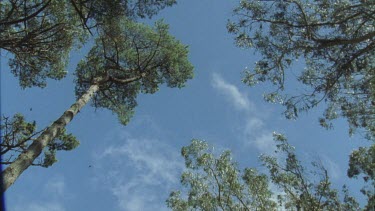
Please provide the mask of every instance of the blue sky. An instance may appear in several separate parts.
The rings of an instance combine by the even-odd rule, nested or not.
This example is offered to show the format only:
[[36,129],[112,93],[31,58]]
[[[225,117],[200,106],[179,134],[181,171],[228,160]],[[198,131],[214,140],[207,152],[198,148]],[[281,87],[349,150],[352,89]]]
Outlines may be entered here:
[[[337,121],[334,130],[327,131],[318,125],[318,117],[322,110],[318,108],[300,116],[297,121],[286,120],[282,114],[282,106],[264,103],[262,97],[264,90],[270,88],[262,85],[252,88],[245,86],[241,81],[241,70],[253,67],[257,57],[251,50],[235,48],[233,38],[226,31],[226,22],[231,16],[231,10],[239,2],[223,0],[191,0],[178,2],[176,6],[164,10],[154,19],[163,18],[170,26],[170,32],[190,48],[190,60],[195,67],[195,78],[187,83],[184,89],[171,89],[164,86],[154,95],[140,95],[137,99],[138,105],[134,116],[128,126],[121,126],[116,118],[110,111],[94,109],[88,105],[74,119],[67,129],[80,140],[81,145],[72,152],[59,152],[57,156],[59,162],[47,169],[31,166],[7,192],[6,199],[8,210],[13,211],[27,210],[32,211],[127,210],[166,210],[165,201],[171,191],[180,188],[179,178],[184,166],[180,151],[181,147],[189,144],[191,139],[196,138],[208,141],[219,153],[225,149],[230,149],[241,167],[261,167],[257,160],[260,153],[272,152],[273,147],[272,136],[273,131],[285,133],[290,143],[294,145],[303,160],[321,159],[331,174],[334,185],[339,188],[345,183],[349,184],[354,195],[360,196],[357,182],[345,178],[349,153],[357,146],[365,143],[360,136],[349,138],[345,121]],[[43,89],[34,88],[21,90],[16,79],[8,72],[7,59],[11,56],[2,51],[1,74],[1,91],[2,113],[9,116],[21,111],[30,121],[36,120],[39,130],[53,122],[75,101],[73,78],[73,72],[78,61],[83,58],[87,49],[83,49],[72,54],[68,77],[60,81],[49,81],[47,88]],[[302,67],[294,67],[296,71]]]

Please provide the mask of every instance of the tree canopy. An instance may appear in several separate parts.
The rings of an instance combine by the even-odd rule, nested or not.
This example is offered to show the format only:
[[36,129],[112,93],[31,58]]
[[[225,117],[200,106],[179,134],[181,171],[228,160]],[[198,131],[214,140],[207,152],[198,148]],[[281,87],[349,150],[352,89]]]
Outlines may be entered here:
[[[276,86],[276,90],[264,96],[267,101],[280,103],[286,107],[285,114],[287,118],[296,118],[301,111],[306,111],[316,106],[321,102],[325,102],[327,106],[323,115],[319,120],[321,125],[328,128],[332,126],[330,121],[341,116],[347,118],[350,126],[350,135],[357,128],[365,129],[370,139],[374,134],[374,123],[375,119],[373,94],[374,88],[375,62],[375,5],[374,1],[346,0],[302,0],[280,1],[266,0],[260,1],[242,0],[239,5],[234,11],[234,17],[228,24],[228,31],[234,35],[237,46],[244,48],[253,48],[261,55],[261,59],[257,61],[254,68],[245,70],[243,81],[251,86],[261,82],[269,82]],[[284,93],[284,91],[293,89],[286,82],[293,74],[304,87],[300,93]],[[291,72],[297,61],[303,63],[306,67]]]
[[11,70],[15,76],[19,78],[20,84],[23,88],[34,86],[45,87],[47,78],[60,80],[67,74],[66,68],[69,61],[69,53],[85,44],[92,35],[96,36],[98,31],[108,23],[108,20],[118,17],[124,17],[134,20],[138,18],[152,17],[160,10],[176,3],[176,0],[153,0],[149,1],[137,0],[63,0],[59,1],[47,0],[6,0],[0,2],[0,48],[5,50],[11,53],[13,57],[9,62]]
[[[269,180],[265,174],[260,174],[257,170],[252,168],[247,169],[241,174],[236,162],[232,161],[231,151],[225,151],[217,157],[209,147],[206,142],[198,140],[192,140],[190,145],[182,148],[181,153],[185,160],[186,171],[184,171],[181,177],[181,183],[188,191],[173,191],[167,201],[167,205],[173,210],[253,210],[257,209],[262,210],[275,210],[277,204],[271,198],[271,192],[268,184]],[[186,193],[187,199],[186,200],[183,193]]]
[[[284,136],[280,134],[274,133],[275,143],[277,147],[276,154],[272,155],[261,155],[260,160],[266,169],[267,173],[259,173],[264,170],[253,168],[247,168],[240,170],[237,163],[232,160],[231,152],[227,150],[218,155],[210,148],[206,142],[198,140],[193,140],[189,146],[183,147],[181,153],[185,160],[186,169],[181,176],[181,182],[184,189],[172,192],[166,202],[169,208],[173,210],[274,210],[286,209],[287,210],[360,210],[358,202],[348,194],[348,189],[344,186],[341,195],[336,189],[332,188],[329,176],[327,171],[321,163],[312,161],[311,166],[305,165],[299,160],[294,148],[289,144]],[[370,203],[366,210],[371,210]]]
[[358,149],[353,151],[350,156],[349,163],[349,168],[346,174],[351,178],[357,178],[360,176],[366,184],[360,191],[368,198],[368,204],[367,206],[369,210],[375,207],[375,150],[375,144],[368,147],[361,147]]
[[35,161],[45,148],[45,155],[38,164],[46,168],[57,161],[55,155],[57,150],[70,150],[78,146],[78,142],[72,134],[66,134],[65,127],[82,108],[90,101],[95,108],[106,108],[117,114],[120,122],[125,125],[133,114],[138,93],[155,93],[161,84],[165,84],[170,87],[183,87],[186,81],[193,77],[193,67],[187,59],[188,50],[186,46],[182,44],[169,34],[167,25],[160,21],[156,22],[154,27],[135,22],[137,18],[151,17],[164,7],[174,5],[174,0],[137,1],[123,0],[116,1],[100,0],[78,1],[74,0],[66,1],[43,1],[11,1],[1,2],[0,26],[5,36],[0,38],[0,47],[12,53],[14,57],[10,61],[11,71],[18,77],[22,88],[34,86],[45,87],[47,78],[60,79],[67,74],[66,68],[71,50],[83,46],[92,48],[88,54],[78,65],[75,72],[76,93],[77,101],[48,127],[37,133],[35,123],[27,123],[19,113],[9,120],[1,127],[7,130],[2,135],[2,144],[5,148],[2,155],[7,157],[7,161],[2,163],[10,165],[2,172],[5,191],[30,165],[37,165]]
[[[79,141],[64,129],[89,101],[93,107],[107,109],[116,114],[120,123],[126,125],[132,116],[137,105],[137,95],[141,93],[156,93],[162,85],[180,88],[193,76],[193,67],[188,60],[188,48],[170,35],[168,25],[158,20],[153,27],[136,21],[140,18],[150,18],[164,8],[176,4],[175,0],[15,0],[0,1],[0,48],[10,54],[9,69],[18,78],[21,88],[37,87],[44,88],[52,79],[59,80],[65,77],[71,53],[83,47],[90,51],[81,59],[74,72],[76,101],[45,129],[37,130],[36,121],[28,122],[20,113],[10,117],[2,116],[1,133],[1,163],[9,166],[2,172],[4,184],[3,192],[31,165],[49,167],[57,161],[56,154],[58,150],[71,150],[79,146]],[[300,113],[322,104],[327,106],[320,123],[323,127],[332,128],[331,120],[344,116],[349,122],[351,135],[356,129],[364,129],[368,138],[375,141],[374,26],[375,3],[371,1],[339,0],[289,0],[279,1],[265,0],[261,1],[241,0],[239,7],[234,10],[235,16],[228,24],[228,31],[234,34],[237,45],[242,48],[255,48],[262,58],[255,64],[255,68],[245,70],[243,81],[250,86],[263,82],[271,82],[277,89],[265,95],[266,100],[280,103],[286,107],[285,115],[289,118],[297,118]],[[282,134],[274,134],[277,150],[275,155],[262,155],[260,159],[266,169],[246,168],[242,171],[227,150],[218,155],[204,141],[196,140],[182,150],[186,168],[181,180],[185,190],[171,193],[166,205],[175,210],[275,210],[279,208],[303,210],[360,210],[359,205],[344,186],[342,195],[332,187],[327,171],[321,163],[312,162],[313,171],[299,160],[295,151]],[[354,178],[361,177],[367,185],[360,191],[369,199],[365,209],[370,210],[375,206],[374,175],[375,145],[368,147],[361,147],[350,154],[348,176]],[[301,93],[288,93],[292,88],[287,82],[295,73],[294,68],[297,63],[305,65],[304,69],[297,71],[296,80],[303,84]]]
[[[170,87],[177,87],[181,88],[186,80],[192,78],[192,65],[188,62],[187,57],[188,52],[187,47],[183,45],[168,34],[168,26],[161,22],[156,22],[154,30],[145,25],[126,20],[121,21],[117,20],[115,25],[111,20],[104,29],[104,27],[87,57],[78,64],[76,71],[76,96],[79,97],[83,95],[96,80],[100,80],[100,89],[93,97],[92,105],[97,108],[106,108],[118,114],[120,121],[125,125],[131,116],[136,105],[135,98],[139,92],[146,93],[153,93],[157,91],[160,84],[165,83]],[[128,83],[127,80],[134,80],[134,83]]]
[[[244,48],[253,48],[261,55],[261,59],[257,61],[254,68],[245,70],[243,81],[250,86],[267,81],[277,87],[275,90],[264,95],[266,101],[283,104],[286,108],[284,113],[287,118],[296,118],[300,112],[309,110],[319,104],[325,104],[325,110],[318,123],[327,129],[333,127],[331,121],[340,117],[346,118],[349,124],[349,134],[351,135],[358,129],[364,131],[366,139],[372,140],[370,147],[361,147],[351,153],[349,162],[348,177],[355,177],[364,173],[364,179],[370,186],[374,185],[373,175],[374,157],[373,151],[375,138],[375,62],[375,1],[345,0],[325,0],[321,1],[313,0],[302,0],[282,1],[264,0],[258,1],[242,0],[239,5],[234,11],[234,17],[227,25],[228,31],[234,35],[237,46]],[[363,188],[363,193],[369,197],[369,207],[373,204],[374,192],[372,188]],[[295,76],[296,80],[303,85],[302,89],[291,86],[291,76]],[[296,69],[296,63],[305,67],[302,69]]]

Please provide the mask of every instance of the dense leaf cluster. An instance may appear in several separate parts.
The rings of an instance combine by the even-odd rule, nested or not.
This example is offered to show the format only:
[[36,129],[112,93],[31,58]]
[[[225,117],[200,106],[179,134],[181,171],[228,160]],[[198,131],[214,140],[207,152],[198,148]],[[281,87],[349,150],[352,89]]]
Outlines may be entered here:
[[75,13],[73,7],[66,1],[51,1],[35,0],[29,1],[25,0],[21,1],[10,0],[0,2],[0,48],[10,52],[12,56],[9,60],[9,63],[12,73],[19,78],[20,85],[24,88],[34,86],[45,87],[46,83],[46,78],[61,79],[66,75],[66,68],[69,53],[75,42],[84,38],[84,31],[80,28],[75,27],[79,24],[80,19]]
[[118,115],[120,120],[123,124],[127,123],[131,115],[136,104],[135,98],[139,92],[146,93],[153,93],[158,91],[160,84],[165,84],[170,87],[183,87],[186,80],[193,77],[192,66],[187,59],[188,49],[168,33],[168,26],[161,22],[157,22],[153,29],[143,24],[136,23],[126,20],[117,20],[116,24],[109,23],[104,27],[91,50],[86,58],[80,62],[76,70],[76,96],[79,97],[93,84],[100,83],[100,89],[93,97],[92,105],[97,108],[106,108],[111,110]]
[[367,209],[371,211],[371,208],[375,208],[375,146],[374,144],[369,147],[361,147],[353,152],[350,156],[349,164],[349,168],[347,173],[349,177],[353,178],[357,178],[358,176],[362,176],[363,180],[368,185],[364,187],[360,190],[368,199]]
[[160,10],[176,3],[176,0],[153,0],[149,1],[139,0],[62,0],[58,1],[52,0],[6,0],[0,2],[0,48],[5,50],[11,53],[12,57],[9,62],[12,73],[19,78],[20,84],[23,88],[34,86],[45,87],[47,78],[60,80],[67,74],[66,68],[69,61],[69,54],[72,50],[80,47],[85,44],[90,34],[95,35],[97,30],[106,25],[105,21],[119,17],[132,19],[148,17],[152,17]]

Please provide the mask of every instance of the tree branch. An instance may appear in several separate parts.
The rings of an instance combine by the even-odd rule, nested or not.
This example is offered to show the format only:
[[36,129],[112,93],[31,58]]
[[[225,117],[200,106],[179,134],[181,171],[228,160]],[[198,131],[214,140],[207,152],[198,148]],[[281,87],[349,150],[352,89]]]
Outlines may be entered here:
[[4,21],[0,22],[0,25],[8,25],[15,24],[17,23],[26,21],[34,17],[35,17],[41,12],[49,5],[52,0],[49,0],[47,3],[38,10],[32,14],[21,19],[10,21]]

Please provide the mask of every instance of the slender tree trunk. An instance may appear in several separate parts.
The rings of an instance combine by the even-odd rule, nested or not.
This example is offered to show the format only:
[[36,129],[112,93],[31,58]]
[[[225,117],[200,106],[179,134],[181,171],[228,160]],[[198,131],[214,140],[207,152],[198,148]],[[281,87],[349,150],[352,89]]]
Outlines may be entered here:
[[16,160],[12,163],[2,172],[3,184],[1,192],[5,192],[16,180],[33,162],[42,152],[49,142],[56,138],[66,126],[73,118],[88,102],[92,97],[99,89],[99,84],[93,84],[78,100],[55,121],[27,148],[27,150],[20,154]]
[[105,77],[98,77],[93,80],[93,83],[85,93],[67,110],[51,125],[29,146],[26,150],[18,156],[16,160],[9,165],[2,173],[3,183],[1,192],[5,192],[17,179],[33,162],[42,152],[49,142],[56,138],[66,126],[81,109],[90,101],[92,97],[99,89],[99,85],[107,82],[111,81],[122,84],[128,84],[137,81],[146,76],[146,73],[141,73],[140,75],[130,78],[120,79],[122,78],[115,78],[108,75]]

